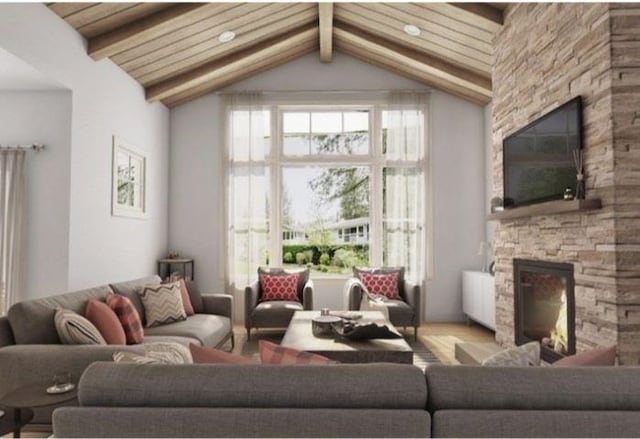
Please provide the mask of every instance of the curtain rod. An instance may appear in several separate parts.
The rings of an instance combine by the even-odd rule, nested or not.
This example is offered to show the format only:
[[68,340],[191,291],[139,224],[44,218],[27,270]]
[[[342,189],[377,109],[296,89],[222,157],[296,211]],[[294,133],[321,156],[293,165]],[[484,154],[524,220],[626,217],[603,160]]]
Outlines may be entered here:
[[34,144],[24,145],[1,145],[0,143],[0,150],[33,150],[37,152],[39,152],[45,148],[45,144],[36,143],[32,143]]
[[361,89],[359,90],[248,90],[226,91],[220,91],[216,94],[223,95],[232,95],[246,93],[275,94],[337,94],[341,93],[348,94],[350,93],[355,94],[378,94],[401,93],[419,93],[430,94],[432,90],[430,89],[410,89],[366,90]]

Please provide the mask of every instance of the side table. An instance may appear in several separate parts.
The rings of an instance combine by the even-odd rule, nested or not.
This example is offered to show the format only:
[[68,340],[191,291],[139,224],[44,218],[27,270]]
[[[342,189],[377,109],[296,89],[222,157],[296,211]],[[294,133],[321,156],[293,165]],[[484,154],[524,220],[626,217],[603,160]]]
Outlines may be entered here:
[[32,409],[20,409],[16,414],[16,409],[8,408],[9,407],[3,409],[4,415],[0,419],[0,436],[3,436],[11,432],[12,432],[19,437],[21,428],[27,424],[33,419],[34,413]]
[[[181,266],[182,268],[181,272],[184,278],[187,279],[194,280],[194,260],[190,258],[164,258],[157,261],[158,267],[158,275],[163,279],[172,274],[171,273],[172,266]],[[187,269],[189,266],[190,270]]]
[[4,416],[12,419],[11,421],[0,418],[0,425],[7,421],[12,427],[6,432],[13,431],[15,439],[20,437],[22,427],[28,423],[33,417],[33,408],[50,406],[60,404],[77,398],[77,387],[65,393],[57,394],[47,394],[46,389],[52,384],[43,382],[24,385],[13,390],[2,396],[0,400],[0,405],[8,408],[13,409],[13,417],[7,412]]

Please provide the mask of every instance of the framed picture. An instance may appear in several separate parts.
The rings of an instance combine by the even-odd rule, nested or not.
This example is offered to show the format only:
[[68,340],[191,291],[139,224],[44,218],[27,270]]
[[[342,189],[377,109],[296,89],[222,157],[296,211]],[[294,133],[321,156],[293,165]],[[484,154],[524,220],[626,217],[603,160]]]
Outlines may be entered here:
[[146,218],[147,209],[146,202],[146,173],[147,157],[145,152],[116,136],[113,136],[112,188],[112,216],[118,216],[140,218]]

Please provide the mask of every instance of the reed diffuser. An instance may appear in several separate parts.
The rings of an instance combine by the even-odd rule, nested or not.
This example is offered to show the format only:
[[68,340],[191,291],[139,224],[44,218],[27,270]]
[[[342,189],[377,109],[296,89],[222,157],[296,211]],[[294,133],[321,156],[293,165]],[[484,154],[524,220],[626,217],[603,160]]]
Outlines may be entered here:
[[575,199],[585,199],[585,185],[583,169],[583,149],[574,149],[572,152],[575,166],[576,170],[576,179],[577,179],[575,195]]

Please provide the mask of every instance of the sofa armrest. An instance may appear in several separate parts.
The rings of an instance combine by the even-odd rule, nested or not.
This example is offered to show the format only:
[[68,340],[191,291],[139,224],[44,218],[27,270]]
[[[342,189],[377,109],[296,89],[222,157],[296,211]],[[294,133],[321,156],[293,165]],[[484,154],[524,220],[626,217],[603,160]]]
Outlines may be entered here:
[[233,306],[233,298],[231,295],[223,294],[210,294],[208,295],[202,295],[204,313],[209,314],[213,314],[220,315],[232,318]]
[[314,283],[310,278],[306,283],[303,290],[303,304],[304,310],[313,310],[313,295]]
[[0,348],[5,346],[14,345],[15,343],[14,336],[7,317],[0,317]]
[[420,286],[410,281],[405,280],[404,285],[404,291],[403,291],[405,300],[414,310],[414,326],[419,326],[421,323],[421,295]]
[[61,371],[69,372],[76,383],[86,368],[95,361],[113,361],[113,353],[120,351],[129,351],[144,354],[144,345],[68,345],[56,344],[44,345],[28,344],[20,345],[0,347],[0,395],[26,384],[51,380],[54,374]]
[[360,309],[360,305],[362,300],[362,296],[363,292],[361,282],[356,278],[352,278],[347,281],[345,288],[345,293],[347,296],[347,309],[351,311],[355,311]]
[[259,292],[259,281],[257,280],[251,284],[245,287],[245,326],[250,328],[251,324],[251,314],[253,310],[258,304]]

